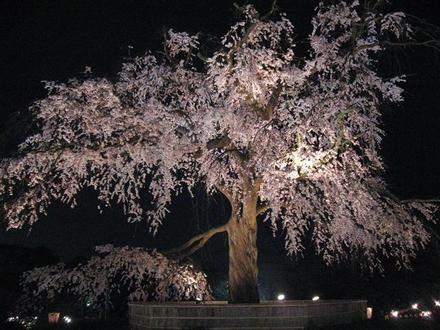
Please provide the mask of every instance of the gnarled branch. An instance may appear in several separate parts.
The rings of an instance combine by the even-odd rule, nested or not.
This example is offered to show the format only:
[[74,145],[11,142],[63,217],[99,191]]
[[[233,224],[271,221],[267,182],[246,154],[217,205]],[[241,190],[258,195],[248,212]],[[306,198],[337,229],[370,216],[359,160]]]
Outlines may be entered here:
[[212,228],[205,232],[197,235],[192,238],[188,241],[182,245],[178,247],[164,252],[165,255],[174,255],[178,257],[183,258],[189,256],[204,246],[209,239],[213,236],[219,233],[226,232],[229,221],[225,224],[217,227]]

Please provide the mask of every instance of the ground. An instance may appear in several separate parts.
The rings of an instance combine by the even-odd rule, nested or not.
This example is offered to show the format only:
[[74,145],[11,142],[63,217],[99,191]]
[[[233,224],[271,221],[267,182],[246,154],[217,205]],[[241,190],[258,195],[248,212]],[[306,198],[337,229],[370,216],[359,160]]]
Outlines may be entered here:
[[328,327],[323,327],[316,329],[323,330],[430,330],[439,329],[439,322],[432,321],[410,320],[394,320],[390,321],[376,320],[367,321],[360,323],[344,325],[345,326],[340,325]]
[[[440,322],[431,321],[409,320],[396,320],[390,321],[375,320],[371,321],[367,321],[360,323],[333,326],[329,327],[311,328],[308,330],[432,330],[439,329]],[[130,328],[127,324],[120,323],[117,325],[111,324],[115,322],[78,322],[67,326],[47,327],[49,326],[33,328],[33,330],[86,330],[91,329],[114,330],[129,330]],[[18,327],[11,326],[7,327],[4,325],[0,324],[0,329],[9,330],[21,330],[24,328]]]

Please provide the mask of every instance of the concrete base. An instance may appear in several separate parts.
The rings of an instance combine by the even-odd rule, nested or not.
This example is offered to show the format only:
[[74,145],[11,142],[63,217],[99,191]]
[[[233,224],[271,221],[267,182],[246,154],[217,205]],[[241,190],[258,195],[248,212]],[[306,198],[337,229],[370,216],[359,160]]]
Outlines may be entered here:
[[229,304],[219,301],[197,304],[192,302],[144,303],[129,303],[129,321],[132,330],[161,329],[214,329],[218,330],[235,329],[303,329],[309,326],[317,326],[341,324],[359,321],[366,318],[367,300],[338,300],[314,302],[310,301],[264,301],[259,304]]

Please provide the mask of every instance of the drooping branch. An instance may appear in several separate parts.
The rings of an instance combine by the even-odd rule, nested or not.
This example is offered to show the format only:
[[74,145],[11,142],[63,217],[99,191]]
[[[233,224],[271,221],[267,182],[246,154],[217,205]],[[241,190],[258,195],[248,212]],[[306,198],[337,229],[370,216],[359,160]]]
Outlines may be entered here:
[[434,40],[418,41],[410,41],[394,42],[386,41],[374,43],[367,44],[356,47],[353,51],[354,52],[358,52],[367,49],[373,49],[379,46],[404,47],[402,48],[409,47],[413,47],[418,46],[431,48],[437,51],[440,51],[440,41],[438,40],[432,39]]
[[[201,296],[205,300],[211,300],[211,293],[204,273],[185,263],[181,263],[169,259],[155,251],[142,248],[122,247],[116,247],[109,244],[95,247],[96,254],[86,262],[73,266],[67,266],[62,263],[49,266],[35,268],[23,274],[20,280],[21,294],[17,307],[18,311],[25,313],[43,312],[43,307],[54,297],[60,297],[68,289],[69,297],[78,302],[82,302],[86,296],[92,299],[96,309],[112,307],[113,298],[123,301],[152,301],[177,300],[193,300]],[[130,271],[133,267],[137,271]]]
[[437,232],[430,224],[426,224],[426,227],[432,237],[436,239],[437,242],[440,242],[440,236]]
[[398,196],[397,196],[389,190],[384,187],[376,186],[378,185],[368,184],[368,189],[369,189],[376,192],[382,196],[385,196],[397,203],[409,204],[412,203],[440,203],[440,198],[432,197],[434,198],[411,198],[403,199]]

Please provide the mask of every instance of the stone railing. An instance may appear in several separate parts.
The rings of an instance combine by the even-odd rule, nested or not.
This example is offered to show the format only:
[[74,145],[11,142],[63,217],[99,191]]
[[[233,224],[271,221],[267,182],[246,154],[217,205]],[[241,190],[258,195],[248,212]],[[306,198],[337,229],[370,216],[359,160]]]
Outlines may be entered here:
[[129,303],[129,321],[132,330],[161,329],[215,329],[219,330],[234,329],[302,329],[309,326],[331,325],[349,323],[366,319],[367,300],[325,300],[323,301],[264,301],[259,304],[229,304],[219,301],[196,304],[192,302],[144,303]]

